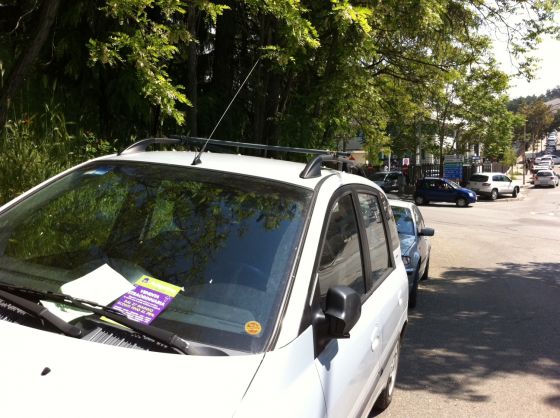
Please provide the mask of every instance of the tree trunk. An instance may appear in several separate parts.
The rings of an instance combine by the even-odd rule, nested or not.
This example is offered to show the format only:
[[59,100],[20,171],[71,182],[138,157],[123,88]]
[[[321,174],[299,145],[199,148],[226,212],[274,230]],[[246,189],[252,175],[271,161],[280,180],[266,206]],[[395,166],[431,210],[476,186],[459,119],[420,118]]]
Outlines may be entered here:
[[9,109],[14,97],[20,89],[23,82],[30,72],[44,45],[49,36],[53,24],[56,19],[61,0],[44,0],[41,8],[38,28],[34,37],[31,41],[28,47],[19,57],[16,63],[8,76],[4,87],[0,93],[0,128],[6,122]]

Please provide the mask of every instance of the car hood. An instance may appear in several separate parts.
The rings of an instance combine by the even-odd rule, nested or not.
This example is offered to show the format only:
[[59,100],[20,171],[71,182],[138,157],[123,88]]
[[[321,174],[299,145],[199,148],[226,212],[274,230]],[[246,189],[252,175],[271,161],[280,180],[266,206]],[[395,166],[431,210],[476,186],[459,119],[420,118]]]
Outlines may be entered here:
[[38,416],[48,418],[116,416],[149,417],[192,416],[233,416],[265,354],[209,357],[159,353],[112,346],[75,339],[31,328],[0,320],[0,386],[2,415],[16,418]]
[[467,188],[463,188],[463,187],[459,189],[461,191],[468,194],[473,194],[476,193],[472,190]]
[[416,242],[416,237],[409,235],[399,234],[401,253],[402,256],[408,256],[410,251],[411,251]]

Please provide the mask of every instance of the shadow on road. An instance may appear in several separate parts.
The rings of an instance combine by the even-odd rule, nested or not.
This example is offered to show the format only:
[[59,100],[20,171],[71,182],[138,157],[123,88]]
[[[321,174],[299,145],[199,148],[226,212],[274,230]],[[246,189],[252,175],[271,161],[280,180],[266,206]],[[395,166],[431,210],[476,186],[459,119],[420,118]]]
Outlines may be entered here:
[[543,398],[539,401],[560,409],[560,274],[560,263],[536,263],[530,264],[502,263],[495,269],[485,270],[465,268],[453,268],[444,272],[441,277],[421,283],[417,309],[410,312],[410,320],[401,355],[401,361],[397,385],[400,390],[423,390],[473,402],[484,402],[490,397],[479,390],[479,384],[487,378],[508,374],[521,375],[536,375],[549,381],[552,387],[558,388],[558,396]]

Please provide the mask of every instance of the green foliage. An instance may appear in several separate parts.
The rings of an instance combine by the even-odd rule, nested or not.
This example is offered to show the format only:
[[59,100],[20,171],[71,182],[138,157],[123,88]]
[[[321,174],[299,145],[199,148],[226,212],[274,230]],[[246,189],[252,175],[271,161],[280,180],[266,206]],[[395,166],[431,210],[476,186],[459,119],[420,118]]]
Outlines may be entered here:
[[[172,117],[180,125],[184,123],[184,114],[177,108],[178,104],[191,105],[183,91],[183,85],[173,83],[167,71],[167,64],[179,50],[175,44],[191,40],[188,32],[182,27],[176,23],[179,16],[185,13],[182,2],[174,0],[126,0],[117,2],[110,2],[102,9],[106,14],[119,22],[119,30],[110,34],[107,41],[100,41],[90,38],[89,45],[92,66],[98,63],[114,66],[120,63],[127,63],[133,67],[141,83],[143,94],[151,103],[161,109],[164,115]],[[151,18],[149,12],[156,13],[161,23]],[[210,8],[215,14],[224,8]]]
[[[202,135],[210,133],[255,62],[260,62],[216,131],[215,137],[305,147],[333,148],[360,133],[373,160],[381,151],[413,156],[418,148],[437,154],[443,151],[445,137],[453,137],[458,151],[480,143],[488,156],[499,156],[511,145],[515,118],[505,106],[508,79],[495,68],[488,33],[499,29],[508,34],[511,49],[519,60],[519,70],[530,77],[531,61],[524,58],[544,34],[559,33],[552,16],[558,1],[534,1],[462,2],[442,0],[412,0],[376,2],[349,0],[240,0],[236,1],[126,0],[97,2],[67,2],[57,16],[55,28],[40,57],[40,64],[21,92],[12,98],[12,109],[31,115],[33,134],[26,134],[20,120],[13,118],[3,132],[3,147],[16,147],[8,138],[26,138],[30,150],[44,145],[41,136],[58,137],[45,126],[40,127],[45,102],[64,103],[54,112],[79,124],[75,126],[59,120],[71,141],[56,139],[57,143],[77,143],[69,152],[53,155],[59,167],[66,167],[71,156],[87,158],[114,148],[117,140],[128,142],[131,138],[180,131]],[[6,0],[0,20],[0,70],[9,76],[15,61],[30,45],[41,2]],[[55,146],[40,150],[42,154],[54,153]],[[29,172],[32,179],[43,177]]]
[[64,116],[56,106],[45,105],[43,112],[33,116],[18,118],[9,121],[5,126],[0,137],[0,204],[4,203],[28,189],[77,163],[99,156],[115,152],[115,147],[109,141],[97,139],[93,133],[79,130],[73,135],[69,130],[75,126],[65,120]]
[[511,166],[512,167],[516,164],[517,160],[517,153],[514,148],[510,146],[504,151],[503,156],[503,161],[507,166]]

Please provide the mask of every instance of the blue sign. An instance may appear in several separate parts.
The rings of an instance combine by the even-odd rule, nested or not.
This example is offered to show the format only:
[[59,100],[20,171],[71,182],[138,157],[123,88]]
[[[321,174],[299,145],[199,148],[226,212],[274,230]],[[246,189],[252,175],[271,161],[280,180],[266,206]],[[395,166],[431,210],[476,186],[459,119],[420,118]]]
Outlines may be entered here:
[[444,166],[444,178],[452,180],[461,180],[462,178],[462,165],[463,167],[462,163],[445,163]]

